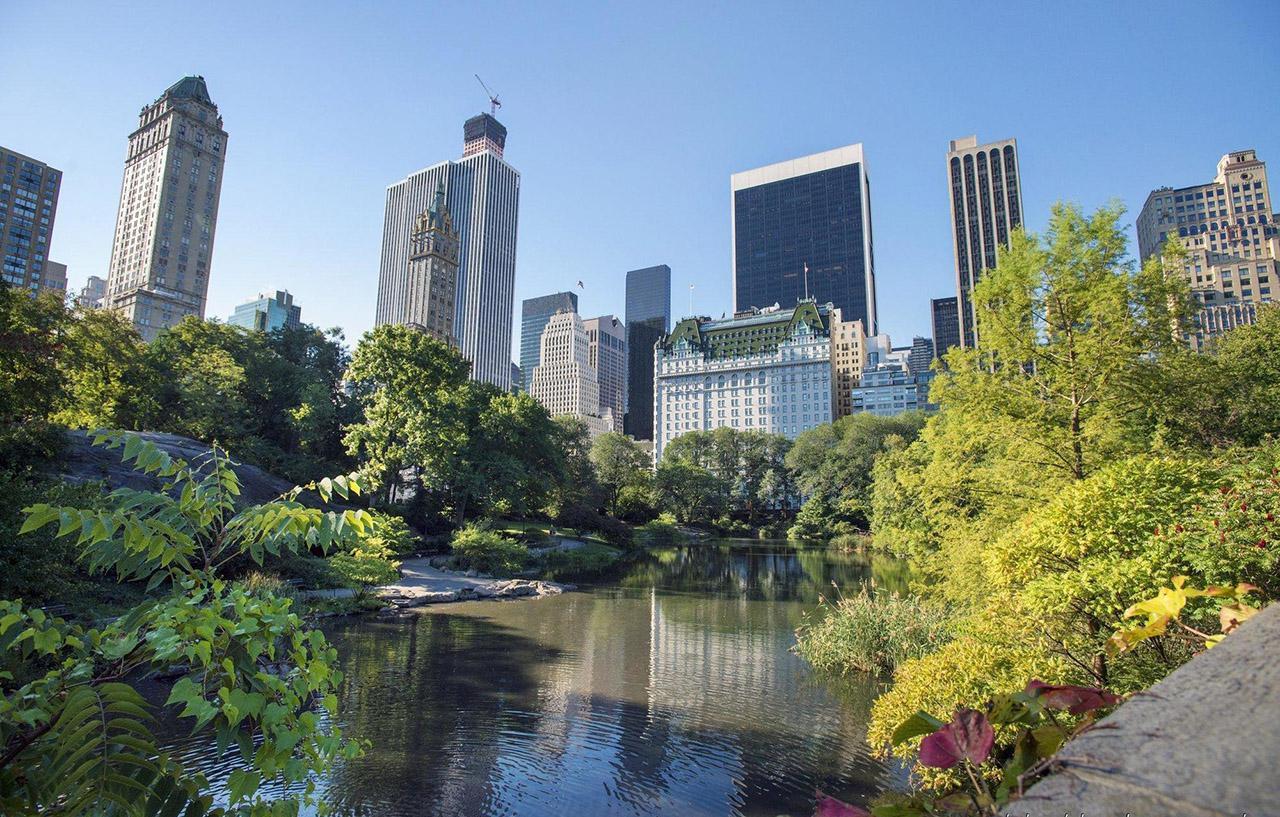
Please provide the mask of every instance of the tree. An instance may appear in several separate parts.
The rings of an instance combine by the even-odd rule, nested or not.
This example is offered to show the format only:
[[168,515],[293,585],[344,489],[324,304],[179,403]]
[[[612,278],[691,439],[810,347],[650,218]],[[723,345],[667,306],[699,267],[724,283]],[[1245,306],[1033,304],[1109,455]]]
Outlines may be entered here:
[[[307,629],[288,600],[226,580],[221,571],[233,560],[316,548],[326,551],[369,524],[364,511],[324,511],[302,505],[301,486],[264,505],[236,508],[239,481],[224,451],[215,447],[209,457],[190,465],[133,436],[102,432],[94,441],[122,451],[124,461],[162,481],[159,493],[120,488],[109,494],[104,511],[36,504],[26,509],[25,533],[56,523],[57,536],[75,540],[92,569],[114,572],[121,581],[138,581],[159,593],[103,627],[86,629],[11,601],[0,601],[0,808],[7,814],[103,814],[212,813],[209,782],[160,749],[150,728],[151,708],[129,681],[151,672],[178,675],[164,706],[176,717],[192,719],[195,731],[214,734],[220,748],[238,745],[240,763],[227,780],[230,805],[238,814],[297,814],[301,806],[316,804],[316,779],[339,758],[357,755],[360,745],[342,740],[339,728],[324,725],[316,710],[336,716],[337,657],[320,632]],[[358,493],[357,482],[342,476],[307,486],[325,501]],[[266,783],[285,786],[287,799],[277,800],[262,791]]]
[[46,419],[52,407],[58,405],[62,392],[64,375],[58,364],[65,340],[68,315],[64,303],[53,293],[42,293],[32,296],[22,290],[0,282],[0,423],[5,425]]
[[916,439],[925,421],[923,412],[907,412],[896,416],[882,417],[866,413],[850,415],[801,433],[786,456],[786,465],[806,502],[799,518],[797,535],[804,537],[827,537],[867,529],[871,508],[872,471],[877,458],[888,450],[899,448]]
[[[75,428],[114,427],[140,429],[144,420],[159,417],[156,396],[160,382],[146,355],[146,346],[130,321],[113,310],[85,309],[72,312],[66,324],[65,341],[56,363],[64,385],[51,420]],[[170,413],[174,406],[166,406]]]
[[1161,385],[1158,395],[1147,402],[1152,423],[1162,430],[1169,442],[1180,446],[1200,448],[1257,445],[1280,430],[1280,312],[1273,304],[1259,307],[1257,322],[1208,339],[1205,350],[1201,353],[1186,349],[1151,362],[1152,379]]
[[935,380],[931,398],[945,408],[997,420],[1000,430],[1020,444],[1018,456],[1026,466],[1056,472],[1071,480],[1081,480],[1110,457],[1142,447],[1141,416],[1153,392],[1146,360],[1163,356],[1178,347],[1177,331],[1189,319],[1190,305],[1177,248],[1137,269],[1127,256],[1121,205],[1101,208],[1088,218],[1074,205],[1057,204],[1043,239],[1017,230],[992,271],[985,272],[974,291],[979,349],[953,349],[947,356],[948,375]]
[[605,502],[608,512],[615,517],[619,516],[619,499],[624,489],[641,484],[650,470],[650,458],[634,439],[616,432],[607,432],[596,437],[591,443],[590,460],[598,480],[605,493]]
[[431,472],[441,470],[456,448],[463,429],[458,423],[459,395],[467,381],[470,365],[454,349],[420,331],[398,325],[383,325],[367,333],[357,346],[347,376],[363,396],[364,420],[347,428],[344,440],[349,455],[358,458],[375,488],[381,491],[385,502],[395,502],[403,471],[414,466]]
[[682,523],[703,522],[720,517],[725,508],[724,499],[728,491],[724,480],[705,468],[681,459],[670,459],[664,458],[657,468],[655,479],[655,490],[662,508],[670,512]]

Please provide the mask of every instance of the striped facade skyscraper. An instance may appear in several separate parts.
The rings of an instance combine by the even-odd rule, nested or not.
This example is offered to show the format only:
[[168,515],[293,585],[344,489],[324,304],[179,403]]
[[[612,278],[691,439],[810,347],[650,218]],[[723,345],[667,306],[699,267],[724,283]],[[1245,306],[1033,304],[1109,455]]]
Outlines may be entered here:
[[460,351],[472,364],[472,378],[509,390],[511,386],[511,343],[520,175],[502,158],[507,130],[490,114],[480,114],[465,122],[463,159],[435,164],[388,187],[387,191],[375,325],[411,322],[409,276],[410,242],[416,218],[431,208],[437,191],[443,185],[445,201],[459,235],[460,252],[458,261],[454,331]]
[[972,291],[984,270],[996,267],[997,246],[1008,246],[1011,233],[1023,224],[1019,165],[1016,140],[1012,139],[978,145],[976,135],[950,141],[947,159],[956,265],[960,346],[968,348],[976,345],[976,315],[972,301]]

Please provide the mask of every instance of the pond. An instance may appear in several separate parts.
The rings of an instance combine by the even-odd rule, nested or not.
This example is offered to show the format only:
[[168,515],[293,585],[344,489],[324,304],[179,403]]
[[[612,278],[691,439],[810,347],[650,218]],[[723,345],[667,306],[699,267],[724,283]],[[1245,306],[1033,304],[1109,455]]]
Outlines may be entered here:
[[[902,782],[902,770],[869,757],[864,725],[881,680],[866,675],[834,682],[816,677],[792,651],[795,629],[834,580],[847,594],[871,579],[890,589],[906,589],[903,567],[890,559],[802,548],[783,542],[718,540],[695,545],[648,550],[626,565],[616,579],[547,599],[437,605],[400,617],[334,619],[324,629],[340,653],[346,678],[339,698],[345,734],[372,742],[363,758],[343,763],[323,785],[338,815],[811,815],[815,787],[855,803]],[[222,770],[204,741],[181,750],[217,779]]]

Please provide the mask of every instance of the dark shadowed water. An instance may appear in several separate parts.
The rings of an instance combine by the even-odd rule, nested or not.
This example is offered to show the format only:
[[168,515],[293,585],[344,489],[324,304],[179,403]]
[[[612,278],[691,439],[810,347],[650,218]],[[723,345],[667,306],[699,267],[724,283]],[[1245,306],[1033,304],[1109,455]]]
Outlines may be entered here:
[[[900,772],[870,758],[864,739],[868,709],[879,687],[872,676],[834,682],[813,677],[805,662],[790,652],[801,617],[835,581],[848,593],[872,577],[891,588],[905,581],[898,563],[860,556],[801,549],[779,542],[722,541],[649,551],[626,568],[620,579],[559,597],[502,602],[474,602],[430,607],[401,618],[340,618],[324,628],[341,655],[346,679],[339,699],[345,734],[370,741],[365,757],[345,763],[325,781],[327,796],[341,815],[811,815],[815,787],[857,803],[901,781]],[[202,743],[183,747],[216,778],[222,770]]]

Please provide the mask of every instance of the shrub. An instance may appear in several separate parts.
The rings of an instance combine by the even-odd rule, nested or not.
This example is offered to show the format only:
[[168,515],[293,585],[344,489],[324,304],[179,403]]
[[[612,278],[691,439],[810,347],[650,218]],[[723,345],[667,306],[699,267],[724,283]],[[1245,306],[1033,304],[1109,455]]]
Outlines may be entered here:
[[820,671],[843,674],[852,671],[871,672],[894,669],[910,659],[921,657],[936,650],[950,639],[949,620],[945,610],[914,597],[891,594],[871,595],[864,586],[857,595],[841,598],[833,604],[827,603],[812,614],[817,620],[806,622],[797,632],[797,652]]
[[867,739],[874,752],[907,759],[914,758],[920,740],[915,739],[889,749],[890,738],[897,726],[919,711],[948,713],[958,705],[973,706],[1007,690],[1020,688],[1032,676],[1053,684],[1075,681],[1065,660],[1051,653],[1034,631],[1015,626],[1019,619],[1010,613],[1004,625],[990,625],[981,619],[956,625],[957,634],[934,652],[905,660],[895,671],[891,688],[873,703]]
[[651,546],[668,546],[674,544],[679,537],[675,517],[668,513],[663,513],[656,518],[637,528],[644,544]]
[[828,546],[833,549],[843,551],[864,551],[871,543],[869,535],[858,533],[845,533],[834,536],[830,539]]
[[380,556],[357,552],[336,554],[327,561],[346,587],[362,592],[373,586],[387,584],[394,581],[399,577],[398,562],[394,562]]
[[454,534],[450,544],[453,552],[468,568],[491,573],[513,573],[523,568],[529,552],[525,546],[494,531],[485,523],[473,523],[462,528]]

